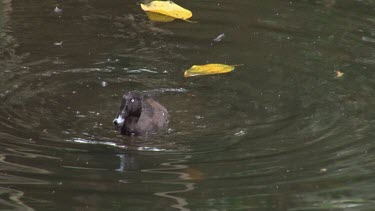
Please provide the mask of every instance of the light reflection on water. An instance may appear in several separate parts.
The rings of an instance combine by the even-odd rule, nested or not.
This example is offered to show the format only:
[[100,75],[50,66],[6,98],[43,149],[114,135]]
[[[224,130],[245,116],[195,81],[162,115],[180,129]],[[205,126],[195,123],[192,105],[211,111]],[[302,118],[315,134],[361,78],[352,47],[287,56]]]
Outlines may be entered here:
[[[183,210],[372,210],[374,206],[373,192],[374,156],[373,132],[374,48],[374,1],[255,1],[201,1],[177,2],[193,11],[195,24],[177,21],[166,24],[150,23],[135,2],[93,0],[72,2],[46,2],[2,1],[0,14],[0,209],[19,210],[59,209],[76,210],[124,210],[128,209]],[[131,90],[137,90],[157,99],[168,108],[171,118],[168,132],[146,137],[123,137],[114,130],[111,122],[118,108],[122,94]],[[192,65],[206,63],[244,64],[231,74],[183,79],[183,72]],[[345,73],[341,78],[335,77],[335,70]],[[226,35],[216,43],[212,40],[222,34]],[[53,12],[57,5],[63,12]]]
[[[171,174],[177,176],[177,179],[173,180],[157,180],[141,181],[147,183],[151,183],[170,185],[175,185],[184,186],[184,189],[178,190],[172,190],[153,193],[157,196],[169,198],[174,200],[177,204],[171,204],[171,207],[177,209],[186,211],[187,210],[191,210],[187,207],[189,204],[186,198],[176,196],[176,194],[181,193],[187,192],[191,191],[195,189],[194,185],[196,184],[192,182],[193,178],[187,173],[180,172],[187,170],[189,166],[180,164],[187,161],[192,156],[187,156],[184,158],[175,160],[174,159],[168,162],[161,163],[161,168],[151,169],[143,169],[142,172],[150,173],[158,175],[161,174]],[[122,182],[124,181],[119,181]]]

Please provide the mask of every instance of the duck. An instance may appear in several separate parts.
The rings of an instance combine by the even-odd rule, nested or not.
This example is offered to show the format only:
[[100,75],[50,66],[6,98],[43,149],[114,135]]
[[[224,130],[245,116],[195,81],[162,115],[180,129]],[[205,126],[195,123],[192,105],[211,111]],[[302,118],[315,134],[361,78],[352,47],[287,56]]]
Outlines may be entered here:
[[113,121],[116,130],[120,131],[121,135],[132,136],[139,136],[151,134],[156,133],[166,128],[169,121],[169,115],[167,109],[162,105],[158,102],[153,99],[143,95],[141,92],[135,91],[131,91],[126,94],[124,94],[122,98],[120,107]]

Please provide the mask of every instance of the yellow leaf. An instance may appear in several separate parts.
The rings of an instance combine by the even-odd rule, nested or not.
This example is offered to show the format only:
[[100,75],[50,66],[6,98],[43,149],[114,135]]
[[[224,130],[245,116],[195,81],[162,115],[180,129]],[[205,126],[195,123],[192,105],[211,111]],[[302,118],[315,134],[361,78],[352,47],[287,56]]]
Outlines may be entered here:
[[156,22],[171,22],[171,21],[175,20],[175,18],[161,14],[152,12],[146,12],[147,15],[150,20]]
[[189,77],[202,75],[217,74],[226,73],[230,72],[234,70],[235,66],[228,65],[222,64],[208,64],[204,65],[194,65],[189,69],[184,72],[184,77]]
[[160,14],[174,18],[178,19],[182,19],[185,20],[191,17],[192,15],[191,11],[188,10],[176,4],[171,1],[153,1],[147,4],[141,4],[141,8],[146,12],[151,12]]

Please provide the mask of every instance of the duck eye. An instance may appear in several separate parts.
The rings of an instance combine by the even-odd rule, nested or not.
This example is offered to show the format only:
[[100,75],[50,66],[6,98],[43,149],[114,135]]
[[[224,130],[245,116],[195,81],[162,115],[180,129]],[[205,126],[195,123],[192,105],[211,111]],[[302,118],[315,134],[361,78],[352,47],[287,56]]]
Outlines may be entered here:
[[134,99],[131,99],[132,104],[134,101]]

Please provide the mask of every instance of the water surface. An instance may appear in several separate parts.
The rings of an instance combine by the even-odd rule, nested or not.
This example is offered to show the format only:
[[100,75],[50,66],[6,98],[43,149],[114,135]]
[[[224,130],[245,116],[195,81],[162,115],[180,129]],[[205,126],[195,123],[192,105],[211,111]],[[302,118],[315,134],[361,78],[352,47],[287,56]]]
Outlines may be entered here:
[[[375,1],[367,0],[275,1],[226,1],[175,1],[181,5],[192,10],[194,23],[179,21],[168,23],[151,23],[140,8],[139,2],[131,1],[20,1],[3,0],[0,10],[0,209],[11,210],[268,210],[373,210],[375,185],[374,127],[375,53]],[[153,97],[167,107],[171,116],[168,131],[147,137],[123,137],[113,129],[112,120],[118,108],[122,94],[132,90],[137,90]],[[183,72],[192,65],[207,63],[244,64],[229,74],[189,78],[183,78]],[[223,32],[226,36],[219,42],[212,41]],[[336,78],[336,70],[345,74]],[[55,6],[63,10],[54,12]]]

